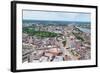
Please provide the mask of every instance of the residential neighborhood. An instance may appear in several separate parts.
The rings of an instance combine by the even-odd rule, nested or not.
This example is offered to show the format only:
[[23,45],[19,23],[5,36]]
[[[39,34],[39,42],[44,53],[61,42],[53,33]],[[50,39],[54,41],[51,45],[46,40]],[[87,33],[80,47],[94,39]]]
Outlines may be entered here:
[[80,29],[82,28],[76,25],[69,24],[63,25],[59,26],[61,25],[54,25],[50,24],[46,25],[42,24],[33,24],[29,26],[23,26],[22,39],[22,63],[29,62],[27,63],[46,62],[54,62],[65,61],[82,60],[87,60],[91,59],[91,47],[90,47],[91,45],[90,40],[91,40],[90,36],[91,36],[90,32],[86,32]]

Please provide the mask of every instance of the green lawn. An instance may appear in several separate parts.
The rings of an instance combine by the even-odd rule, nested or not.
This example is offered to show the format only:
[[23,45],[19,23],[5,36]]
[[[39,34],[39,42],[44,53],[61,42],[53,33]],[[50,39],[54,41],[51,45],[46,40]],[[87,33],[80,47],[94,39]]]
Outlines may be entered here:
[[59,34],[53,32],[43,31],[35,31],[35,29],[34,28],[24,27],[23,29],[23,33],[26,33],[31,36],[35,36],[34,35],[38,37],[55,37]]

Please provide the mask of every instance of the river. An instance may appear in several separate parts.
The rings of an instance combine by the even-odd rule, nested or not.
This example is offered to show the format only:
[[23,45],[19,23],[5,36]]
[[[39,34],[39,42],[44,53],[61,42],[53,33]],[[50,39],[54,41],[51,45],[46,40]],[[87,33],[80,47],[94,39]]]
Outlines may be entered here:
[[86,33],[90,33],[92,31],[89,29],[85,28],[77,27],[78,29]]

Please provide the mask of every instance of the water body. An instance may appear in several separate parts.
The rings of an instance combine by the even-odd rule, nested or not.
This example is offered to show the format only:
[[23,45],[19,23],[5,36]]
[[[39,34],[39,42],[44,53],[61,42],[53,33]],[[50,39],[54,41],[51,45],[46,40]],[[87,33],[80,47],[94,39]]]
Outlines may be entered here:
[[90,33],[92,31],[89,29],[85,28],[77,27],[78,29],[86,33]]

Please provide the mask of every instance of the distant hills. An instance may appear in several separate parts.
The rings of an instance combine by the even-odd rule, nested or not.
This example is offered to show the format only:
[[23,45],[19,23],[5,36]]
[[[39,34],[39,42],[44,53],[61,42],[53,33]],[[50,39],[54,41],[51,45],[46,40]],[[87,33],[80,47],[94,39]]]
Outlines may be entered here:
[[88,22],[83,22],[79,21],[81,22],[75,21],[53,21],[41,20],[22,20],[23,24],[23,26],[29,26],[38,24],[43,25],[55,25],[59,26],[70,25],[81,25],[79,24],[84,25],[90,25],[92,23]]

